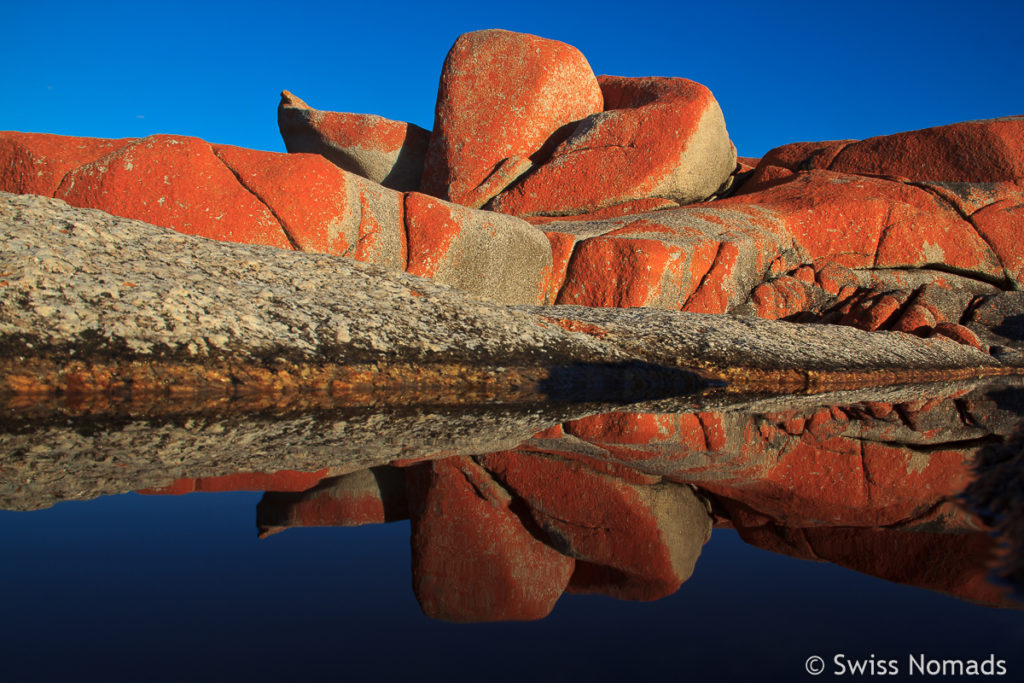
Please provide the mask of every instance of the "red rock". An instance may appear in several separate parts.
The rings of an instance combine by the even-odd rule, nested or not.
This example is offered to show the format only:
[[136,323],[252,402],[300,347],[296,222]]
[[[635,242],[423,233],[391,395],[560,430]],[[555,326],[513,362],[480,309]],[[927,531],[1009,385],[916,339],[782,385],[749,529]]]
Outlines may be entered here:
[[986,352],[986,350],[975,333],[963,325],[947,322],[941,322],[934,327],[933,336],[942,336],[962,344],[971,346],[981,351]]
[[[481,206],[525,168],[522,161],[534,155],[558,129],[601,110],[603,102],[600,88],[586,60],[578,50],[566,44],[529,35],[500,30],[486,30],[462,34],[448,53],[442,71],[435,114],[435,126],[430,140],[422,186],[423,192],[476,208]],[[484,192],[478,189],[495,172],[501,182],[492,181]]]
[[766,211],[782,223],[787,231],[804,250],[809,261],[829,261],[852,268],[919,268],[938,264],[985,277],[999,277],[1004,274],[996,256],[972,226],[944,202],[925,190],[901,183],[825,171],[799,172],[782,183],[759,191],[716,201],[713,205],[719,209],[731,209],[747,213],[752,221],[763,221]]
[[831,261],[824,261],[820,267],[816,268],[815,277],[815,282],[827,293],[838,296],[840,292],[844,287],[854,286],[858,283],[855,274],[849,269],[839,265]]
[[569,264],[577,241],[577,236],[569,233],[551,231],[545,233],[552,250],[552,267],[551,274],[548,279],[548,284],[544,303],[555,303],[558,295],[564,286]]
[[679,204],[672,200],[661,198],[645,198],[614,205],[588,213],[568,216],[529,216],[525,218],[533,225],[542,225],[553,222],[562,221],[592,221],[645,213],[663,209],[678,208]]
[[[605,307],[642,306],[712,313],[720,313],[745,300],[753,287],[761,281],[785,239],[771,220],[756,224],[745,215],[732,211],[719,211],[711,205],[653,212],[636,217],[590,223],[560,223],[547,225],[548,236],[559,233],[577,236],[561,287],[556,298],[556,303]],[[567,249],[569,239],[558,244],[562,253]]]
[[311,154],[279,154],[223,145],[213,145],[214,153],[235,175],[243,187],[268,206],[284,228],[291,242],[300,250],[328,253],[374,263],[397,270],[405,270],[407,262],[406,232],[403,217],[403,195],[338,168],[322,156]]
[[545,301],[553,268],[551,243],[540,230],[517,218],[483,211],[478,211],[445,202],[420,193],[407,193],[405,197],[404,214],[408,236],[408,273],[433,278],[439,282],[508,304],[541,303]]
[[945,200],[957,210],[961,215],[968,216],[973,220],[975,214],[990,205],[1007,200],[1019,203],[1024,199],[1024,186],[1018,182],[1001,181],[997,182],[973,183],[930,181],[922,181],[914,184],[931,192]]
[[[965,122],[871,138],[861,141],[848,141],[821,143],[795,143],[771,150],[762,160],[760,165],[774,165],[796,170],[826,169],[849,174],[888,176],[914,181],[978,182],[1018,181],[1024,178],[1024,116],[1015,116],[995,119]],[[745,192],[756,188],[744,186]]]
[[872,331],[880,329],[894,323],[900,315],[901,308],[910,294],[906,292],[872,292],[863,298],[840,320],[839,324],[854,326],[860,329]]
[[257,523],[263,536],[293,527],[351,526],[385,523],[409,518],[404,473],[396,468],[378,467],[324,480],[313,488],[295,489],[296,493],[267,493],[257,506]]
[[925,306],[914,303],[906,309],[893,326],[892,330],[915,334],[921,336],[927,336],[940,320],[933,310]]
[[738,262],[740,258],[740,250],[735,244],[726,242],[719,245],[711,263],[697,287],[681,307],[685,311],[705,313],[727,313],[737,294],[736,287],[739,278],[735,278]]
[[[977,432],[965,427],[956,406],[949,400],[927,406],[869,404],[807,414],[798,412],[769,416],[722,413],[659,415],[623,414],[586,418],[564,424],[565,438],[526,443],[522,448],[564,457],[570,452],[584,453],[674,481],[692,484],[718,497],[718,504],[740,525],[773,522],[790,526],[885,526],[920,517],[942,502],[956,497],[970,479],[970,468],[977,448],[935,448],[926,453],[898,442],[918,443],[963,441],[977,437]],[[524,489],[496,469],[499,476],[536,508],[542,494]],[[598,489],[578,484],[567,495],[584,501]],[[560,511],[550,516],[570,519]]]
[[763,284],[754,289],[751,295],[751,301],[754,305],[756,313],[759,317],[766,319],[780,319],[807,310],[812,301],[811,286],[806,282],[791,276],[785,276]]
[[156,135],[127,143],[98,160],[79,166],[67,173],[54,195],[74,206],[99,209],[112,214],[140,220],[188,234],[227,241],[275,246],[288,249],[293,248],[282,227],[270,210],[240,184],[233,173],[216,155],[209,144],[199,139],[179,136]]
[[839,172],[865,174],[880,174],[903,177],[914,181],[989,182],[1024,179],[1024,115],[990,120],[972,121],[872,138],[850,144],[837,155],[828,167]]
[[795,175],[795,171],[787,168],[770,164],[759,164],[751,173],[745,182],[737,188],[733,195],[740,195],[763,190],[781,183]]
[[[575,462],[514,452],[481,455],[480,462],[518,496],[524,499],[537,523],[569,554],[586,564],[581,575],[574,574],[572,586],[578,591],[597,592],[625,599],[652,600],[671,594],[691,575],[702,545],[710,535],[710,518],[704,505],[689,487],[667,484],[640,486],[598,473]],[[593,565],[604,567],[598,578],[587,568]]]
[[638,444],[649,444],[670,439],[676,436],[678,416],[673,414],[664,415],[649,413],[621,412],[611,412],[582,418],[568,422],[564,426],[566,432],[593,443]]
[[770,551],[804,559],[828,562],[886,580],[950,594],[964,600],[1003,607],[1015,606],[1008,596],[1008,589],[989,581],[991,566],[997,551],[995,538],[988,532],[935,533],[897,529],[831,528],[789,528],[766,525],[751,528],[739,527],[739,534],[747,543]]
[[630,78],[600,76],[606,111],[585,118],[554,152],[553,157],[493,200],[490,206],[497,211],[523,216],[581,214],[644,198],[666,198],[683,205],[708,198],[722,186],[736,168],[735,147],[730,143],[721,109],[710,91],[699,83],[679,78]]
[[423,464],[407,469],[412,532],[413,589],[426,616],[448,621],[465,622],[530,620],[543,618],[549,613],[567,585],[575,562],[537,540],[510,508],[512,500],[508,493],[479,466],[465,456]]
[[278,124],[287,149],[290,153],[311,153],[320,154],[342,169],[399,191],[414,191],[419,189],[430,132],[414,124],[390,120],[374,115],[332,112],[314,109],[287,91],[283,91],[278,109]]
[[194,492],[263,491],[304,491],[311,488],[329,474],[326,468],[315,472],[304,472],[285,470],[272,473],[244,472],[212,477],[190,478],[182,478],[165,487],[142,489],[135,492],[145,495],[182,495]]
[[736,173],[745,173],[754,170],[760,162],[760,158],[737,156],[737,166]]
[[133,139],[110,140],[106,139],[61,136],[37,133],[0,132],[0,191],[22,194],[33,194],[53,196],[65,175],[70,171],[84,164],[90,163],[137,140]]
[[1024,236],[1024,191],[1015,199],[1006,199],[987,206],[972,215],[970,219],[982,237],[991,247],[1005,268],[1006,275],[1017,288],[1024,288],[1024,250],[1021,243]]
[[821,439],[809,431],[796,445],[785,450],[771,467],[746,481],[739,477],[732,481],[699,481],[703,488],[722,497],[721,504],[732,513],[742,516],[744,510],[755,510],[763,517],[783,525],[804,526],[885,526],[923,514],[939,501],[957,496],[969,480],[971,452],[944,449],[925,456],[902,446],[892,446],[836,436]]

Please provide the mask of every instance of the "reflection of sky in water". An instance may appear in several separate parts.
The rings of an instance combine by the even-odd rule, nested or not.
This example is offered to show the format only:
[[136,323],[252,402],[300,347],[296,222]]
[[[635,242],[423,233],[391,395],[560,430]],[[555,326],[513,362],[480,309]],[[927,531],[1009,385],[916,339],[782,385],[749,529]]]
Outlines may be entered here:
[[749,547],[731,530],[715,529],[691,577],[676,594],[650,604],[564,594],[549,617],[538,622],[470,625],[447,624],[424,617],[410,588],[409,522],[349,528],[292,529],[261,541],[255,537],[256,492],[167,497],[118,496],[28,513],[0,512],[0,538],[5,554],[0,573],[5,595],[0,630],[6,680],[54,679],[103,680],[262,680],[319,673],[331,680],[451,679],[516,680],[540,672],[539,680],[644,680],[658,676],[696,680],[802,680],[804,659],[811,654],[892,657],[921,652],[938,657],[1004,657],[1011,673],[1023,671],[1024,613],[973,605],[938,593],[900,586],[826,564],[796,560]]

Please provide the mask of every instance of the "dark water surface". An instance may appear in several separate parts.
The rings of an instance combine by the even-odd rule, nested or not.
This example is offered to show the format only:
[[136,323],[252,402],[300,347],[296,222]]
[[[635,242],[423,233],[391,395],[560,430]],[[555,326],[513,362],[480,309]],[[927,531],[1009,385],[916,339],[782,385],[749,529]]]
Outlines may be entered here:
[[[127,416],[96,424],[68,415],[49,423],[9,421],[2,443],[0,662],[2,680],[204,681],[209,680],[593,680],[792,681],[879,678],[890,680],[1024,680],[1024,612],[1012,596],[1016,538],[1005,513],[1019,497],[1017,434],[1021,400],[1017,388],[983,386],[900,390],[875,396],[752,400],[702,399],[689,407],[661,404],[601,411],[458,415],[419,411],[398,418],[366,413],[305,421],[296,415],[234,418],[211,416]],[[804,669],[816,654],[826,670],[815,678]],[[948,675],[973,664],[979,676]],[[260,487],[278,492],[231,491]]]

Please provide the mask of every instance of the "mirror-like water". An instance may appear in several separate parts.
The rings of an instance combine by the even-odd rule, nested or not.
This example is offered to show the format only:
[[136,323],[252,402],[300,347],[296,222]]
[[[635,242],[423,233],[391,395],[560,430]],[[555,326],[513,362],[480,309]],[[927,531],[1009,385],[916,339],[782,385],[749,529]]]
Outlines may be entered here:
[[802,680],[864,677],[933,679],[955,674],[1011,680],[1024,674],[1024,615],[1020,601],[1020,503],[1024,479],[1019,437],[1024,397],[1016,386],[962,384],[807,397],[733,397],[715,394],[626,406],[576,405],[304,413],[150,412],[95,415],[93,411],[9,415],[0,442],[0,537],[6,552],[0,571],[5,594],[0,639],[9,680],[273,680],[312,675],[334,679],[649,680],[685,676],[693,680]]

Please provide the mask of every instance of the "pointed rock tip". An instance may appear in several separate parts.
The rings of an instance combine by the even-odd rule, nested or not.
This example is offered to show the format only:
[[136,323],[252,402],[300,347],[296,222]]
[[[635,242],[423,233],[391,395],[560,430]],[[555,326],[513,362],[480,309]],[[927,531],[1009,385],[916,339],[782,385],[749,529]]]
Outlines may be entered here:
[[289,90],[283,90],[281,93],[281,106],[304,108],[309,109],[310,107],[301,99],[294,95]]

